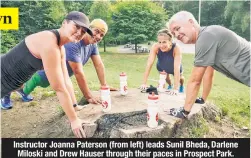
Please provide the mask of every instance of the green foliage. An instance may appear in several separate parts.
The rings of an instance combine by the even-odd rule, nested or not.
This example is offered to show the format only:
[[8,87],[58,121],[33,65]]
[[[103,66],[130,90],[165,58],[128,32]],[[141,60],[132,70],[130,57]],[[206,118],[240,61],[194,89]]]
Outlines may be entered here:
[[220,121],[221,123],[221,117],[217,116],[216,116],[214,121],[219,123]]
[[[5,1],[0,5],[3,7],[18,7],[19,9],[19,30],[17,31],[10,31],[2,37],[5,37],[2,44],[1,53],[6,53],[5,49],[6,50],[8,50],[26,37],[27,35],[41,31],[59,28],[66,13],[63,2],[61,1],[17,1],[13,2]],[[12,44],[4,44],[10,42],[10,40]],[[14,38],[11,41],[10,38]]]
[[67,13],[65,8],[64,3],[57,1],[50,1],[50,3],[48,3],[48,10],[45,12],[48,12],[48,18],[51,18],[50,22],[56,23],[51,25],[51,26],[58,27],[60,26],[62,21],[63,21],[64,18]]
[[[125,44],[125,43],[129,42],[137,44],[156,39],[156,32],[160,29],[164,27],[168,17],[182,10],[186,10],[190,12],[198,19],[199,1],[129,1],[73,1],[75,0],[68,1],[43,1],[35,0],[31,1],[1,1],[1,7],[19,7],[19,31],[11,30],[6,32],[2,31],[2,42],[1,53],[5,53],[12,47],[26,37],[27,35],[41,31],[46,30],[59,28],[65,15],[69,12],[75,10],[83,12],[90,17],[90,21],[95,18],[100,18],[106,21],[109,27],[109,31],[101,43]],[[250,1],[221,1],[215,0],[211,1],[201,1],[201,26],[212,25],[222,25],[232,30],[249,41],[250,39]]]
[[100,19],[104,20],[107,24],[109,28],[108,27],[108,31],[107,33],[103,39],[102,42],[104,46],[104,50],[105,52],[106,42],[104,41],[110,41],[113,37],[111,33],[110,29],[109,25],[110,26],[112,22],[111,19],[111,3],[108,1],[94,1],[94,2],[90,9],[90,14],[89,18],[92,20],[97,18]]
[[224,7],[225,7],[227,2],[225,1],[203,1],[201,5],[201,26],[214,25],[224,25],[225,23],[224,11]]
[[40,103],[36,101],[32,101],[28,103],[28,107],[32,107],[40,105],[38,104]]
[[250,5],[250,1],[228,1],[225,11],[225,18],[229,21],[230,25],[230,29],[231,29],[237,33],[248,40],[250,40]]
[[127,36],[123,33],[119,33],[116,39],[119,43],[120,44],[128,42],[127,41]]
[[[224,9],[227,3],[226,1],[217,1],[213,0],[215,1],[202,1],[201,4],[201,24],[202,26],[211,25],[216,25],[216,24],[220,25],[224,24]],[[199,7],[199,1],[178,1],[180,2],[174,1],[166,1],[164,7],[165,5],[166,10],[172,15],[182,10],[185,10],[191,12],[198,21]]]
[[222,110],[222,114],[223,116],[227,116],[229,113],[229,109],[225,106],[224,106],[220,109]]
[[196,121],[195,121],[188,126],[189,127],[188,130],[188,134],[190,138],[202,138],[204,135],[205,134],[209,132],[209,129],[208,124],[205,119],[201,118],[199,119]]
[[64,2],[63,1],[65,8],[67,12],[75,11],[79,11],[85,13],[87,15],[91,14],[90,13],[90,9],[93,3],[93,1],[65,1]]
[[96,18],[99,18],[105,20],[107,23],[111,23],[111,5],[109,1],[94,1],[94,2],[91,7],[90,9],[90,13],[89,18],[92,20]]
[[47,91],[43,93],[42,94],[41,100],[42,99],[47,99],[45,98],[51,97],[56,95],[56,92],[54,91]]
[[59,114],[59,116],[64,116],[65,114],[65,113],[61,105],[57,105],[56,108],[57,106],[57,110]]
[[1,51],[0,49],[1,54],[4,53],[8,52],[9,48],[12,48],[17,43],[15,39],[15,36],[9,31],[1,31]]
[[[222,1],[214,0],[212,1],[201,1],[201,26],[214,25],[222,25],[232,30],[238,34],[239,35],[247,39],[248,40],[250,40],[250,1]],[[191,12],[198,21],[199,7],[199,1],[166,1],[165,3],[164,1],[164,6],[168,13],[170,13],[170,16],[182,10],[185,10]]]
[[188,11],[192,13],[197,20],[198,18],[198,17],[199,3],[198,1],[194,2],[196,1],[167,1],[165,2],[164,3],[164,7],[170,15],[170,17],[176,13],[180,11],[184,10]]
[[155,39],[156,37],[156,33],[157,31],[165,26],[164,24],[167,18],[167,15],[163,8],[157,5],[156,3],[144,1],[133,1],[129,2],[119,2],[115,4],[112,17],[113,19],[112,30],[115,37],[122,33],[124,38],[128,41],[132,41],[131,42],[136,44],[138,43],[142,43],[146,41]]

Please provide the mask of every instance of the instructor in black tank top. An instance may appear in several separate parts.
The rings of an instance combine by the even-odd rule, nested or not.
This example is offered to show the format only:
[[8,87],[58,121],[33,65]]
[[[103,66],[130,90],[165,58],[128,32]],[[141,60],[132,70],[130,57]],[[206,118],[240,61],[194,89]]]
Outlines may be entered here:
[[65,51],[63,45],[69,42],[77,42],[81,40],[86,32],[92,36],[92,32],[89,28],[89,20],[87,16],[81,12],[73,11],[68,14],[59,29],[50,31],[43,31],[29,35],[22,41],[7,53],[1,57],[1,98],[10,92],[19,88],[34,74],[37,70],[44,69],[48,78],[51,87],[55,90],[58,97],[59,101],[63,108],[63,109],[71,123],[72,130],[77,138],[85,137],[85,133],[82,127],[82,122],[77,116],[75,111],[73,107],[77,106],[77,101],[74,92],[72,84],[67,71],[65,60]]

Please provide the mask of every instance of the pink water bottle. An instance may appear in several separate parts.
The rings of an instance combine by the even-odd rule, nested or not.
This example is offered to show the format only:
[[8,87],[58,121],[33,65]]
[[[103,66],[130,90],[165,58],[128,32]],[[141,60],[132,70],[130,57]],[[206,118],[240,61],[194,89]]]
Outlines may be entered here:
[[159,114],[158,102],[159,96],[154,94],[154,92],[151,93],[153,94],[149,94],[148,97],[148,101],[147,116],[147,123],[150,128],[156,128],[158,125],[159,116],[158,112]]
[[107,86],[101,86],[101,96],[102,108],[103,112],[109,112],[111,109],[111,101],[110,90],[109,86],[105,85]]
[[120,75],[120,94],[122,95],[126,95],[128,93],[127,86],[127,77],[126,73],[122,72]]
[[165,90],[165,86],[167,74],[165,71],[161,71],[163,72],[160,72],[159,79],[159,81],[157,89],[159,92],[164,92]]

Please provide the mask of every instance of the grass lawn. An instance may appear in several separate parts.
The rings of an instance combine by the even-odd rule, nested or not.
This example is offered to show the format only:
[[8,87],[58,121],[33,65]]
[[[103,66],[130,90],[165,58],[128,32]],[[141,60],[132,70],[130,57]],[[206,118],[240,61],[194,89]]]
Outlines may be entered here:
[[[232,80],[217,72],[216,71],[215,75],[213,87],[210,95],[209,96],[208,100],[214,103],[218,106],[223,110],[223,114],[231,118],[235,123],[241,127],[244,126],[250,127],[250,92],[249,88],[237,82]],[[110,86],[118,88],[119,86],[119,74],[122,72],[126,72],[128,79],[128,88],[138,88],[142,84],[143,76],[148,56],[148,54],[123,54],[117,53],[117,47],[108,47],[107,50],[109,52],[102,52],[103,48],[99,49],[103,61],[106,68],[106,76],[107,82]],[[90,90],[98,90],[100,87],[99,81],[94,67],[90,59],[87,63],[83,68],[87,79]],[[193,62],[194,54],[183,54],[183,58],[182,61],[185,79],[185,86],[190,75],[191,71],[193,67]],[[51,94],[52,88],[41,88],[39,87],[31,94],[35,97],[47,97],[48,92],[48,96],[55,95],[55,93]],[[151,80],[158,80],[159,75],[156,69],[156,61],[152,68],[149,78],[148,85],[152,84],[152,85],[156,86],[157,82]],[[78,100],[82,99],[82,94],[77,84],[75,77],[72,77],[75,93]]]
[[[214,103],[218,106],[223,110],[223,114],[231,118],[237,125],[241,126],[245,126],[249,127],[250,123],[250,92],[249,88],[226,77],[216,71],[215,75],[213,87],[210,95],[208,100]],[[102,52],[103,48],[99,49],[103,61],[106,68],[106,76],[107,82],[110,86],[119,88],[119,74],[125,71],[128,76],[128,88],[136,88],[140,86],[142,82],[145,69],[146,62],[149,54],[122,54],[116,53],[116,47],[108,47],[107,50],[109,52]],[[96,73],[95,69],[92,63],[90,59],[84,67],[84,71],[88,80],[89,88],[93,90],[99,90],[100,86]],[[185,84],[186,84],[191,72],[193,66],[193,62],[194,54],[183,54],[182,62],[184,71],[185,80]],[[156,60],[148,79],[157,80],[159,76],[156,67]],[[79,100],[81,96],[82,98],[81,92],[78,87],[76,81],[74,77],[72,77],[73,83],[74,83],[75,91],[78,91],[77,96]],[[157,82],[149,80],[148,85],[152,84],[156,87]]]

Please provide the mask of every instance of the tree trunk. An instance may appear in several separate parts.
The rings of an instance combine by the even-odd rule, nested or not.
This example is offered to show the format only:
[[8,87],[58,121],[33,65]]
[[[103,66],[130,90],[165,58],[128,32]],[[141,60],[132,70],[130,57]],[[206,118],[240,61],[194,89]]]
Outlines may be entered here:
[[104,44],[104,52],[106,52],[106,43],[105,39],[103,40]]
[[135,40],[135,53],[137,53],[137,42]]

